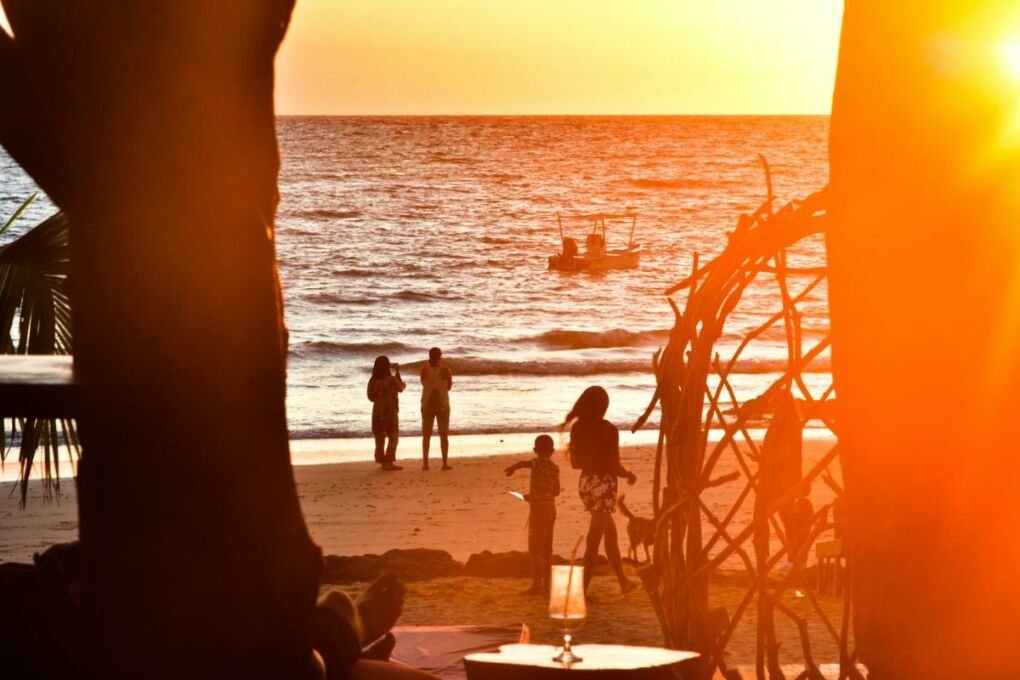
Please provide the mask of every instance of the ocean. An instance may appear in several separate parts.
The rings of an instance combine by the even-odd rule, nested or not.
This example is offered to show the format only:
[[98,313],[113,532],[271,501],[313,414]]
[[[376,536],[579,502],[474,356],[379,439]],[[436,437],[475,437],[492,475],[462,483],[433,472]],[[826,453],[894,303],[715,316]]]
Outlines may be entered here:
[[[376,355],[401,363],[408,387],[401,397],[401,434],[419,434],[417,369],[431,346],[440,346],[454,370],[451,428],[455,435],[554,431],[584,387],[602,384],[612,397],[608,418],[628,430],[652,396],[651,356],[665,342],[674,317],[663,292],[689,272],[695,252],[703,264],[722,249],[740,213],[752,211],[766,195],[759,153],[770,163],[776,196],[782,201],[804,197],[826,184],[828,117],[283,117],[277,122],[282,156],[276,242],[290,332],[288,422],[294,440],[349,439],[370,436],[370,407],[365,388]],[[560,249],[557,215],[598,212],[636,211],[635,239],[644,247],[640,269],[593,274],[549,272],[546,258]],[[751,346],[732,381],[742,396],[754,395],[773,380],[785,354],[785,337],[777,330]],[[749,290],[727,325],[723,353],[776,309],[775,287],[765,281]],[[6,216],[36,188],[6,156],[0,158],[0,208]],[[810,335],[825,332],[825,288],[802,307],[807,317],[822,320],[808,329]],[[801,245],[793,256],[798,264],[823,264],[824,244],[820,238]],[[43,195],[11,233],[19,233],[54,209]],[[807,381],[819,394],[830,382],[824,359]],[[625,244],[631,225],[610,223],[609,246]],[[584,225],[569,223],[573,234],[583,243]]]

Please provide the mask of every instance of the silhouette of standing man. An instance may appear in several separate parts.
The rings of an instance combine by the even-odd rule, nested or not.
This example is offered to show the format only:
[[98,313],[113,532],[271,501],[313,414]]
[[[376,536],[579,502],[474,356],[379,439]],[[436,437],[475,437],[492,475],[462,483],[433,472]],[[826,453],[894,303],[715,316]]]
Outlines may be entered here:
[[448,462],[449,443],[448,438],[450,410],[448,393],[452,387],[452,373],[446,365],[441,363],[442,351],[437,346],[429,349],[429,361],[421,370],[422,395],[421,399],[422,421],[422,434],[423,470],[429,470],[429,451],[434,421],[438,423],[442,457],[444,471],[452,469]]

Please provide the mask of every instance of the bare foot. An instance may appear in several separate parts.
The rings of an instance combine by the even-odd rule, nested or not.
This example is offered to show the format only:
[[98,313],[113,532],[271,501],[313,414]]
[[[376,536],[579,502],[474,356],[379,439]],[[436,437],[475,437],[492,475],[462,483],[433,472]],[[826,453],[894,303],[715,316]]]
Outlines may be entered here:
[[630,580],[626,580],[620,584],[621,594],[626,594],[632,591],[638,587],[638,582]]
[[355,603],[362,621],[364,632],[362,643],[366,644],[380,638],[392,628],[401,614],[406,588],[393,573],[386,573],[377,578],[358,596]]
[[392,632],[388,632],[376,642],[363,650],[361,658],[375,659],[384,661],[389,659],[395,647],[396,639]]
[[449,464],[444,464],[441,469],[444,471],[452,470],[453,469],[452,466],[448,465]]

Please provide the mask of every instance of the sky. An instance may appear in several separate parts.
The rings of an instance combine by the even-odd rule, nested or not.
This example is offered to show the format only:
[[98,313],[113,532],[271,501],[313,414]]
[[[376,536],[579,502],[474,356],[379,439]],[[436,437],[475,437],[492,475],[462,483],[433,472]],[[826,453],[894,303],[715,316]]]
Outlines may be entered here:
[[298,0],[292,24],[277,61],[277,109],[280,114],[747,114],[829,113],[834,78],[842,0]]

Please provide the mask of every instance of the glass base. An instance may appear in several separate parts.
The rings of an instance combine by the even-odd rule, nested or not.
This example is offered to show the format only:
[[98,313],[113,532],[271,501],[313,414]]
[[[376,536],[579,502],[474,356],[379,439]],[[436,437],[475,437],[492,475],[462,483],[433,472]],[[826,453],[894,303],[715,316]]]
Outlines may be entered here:
[[571,648],[571,635],[565,633],[564,638],[564,645],[562,650],[557,656],[553,657],[552,661],[569,667],[571,665],[583,661],[582,658],[574,654]]
[[552,661],[563,664],[565,667],[584,660],[580,657],[575,655],[572,651],[565,649],[558,655],[552,659]]

